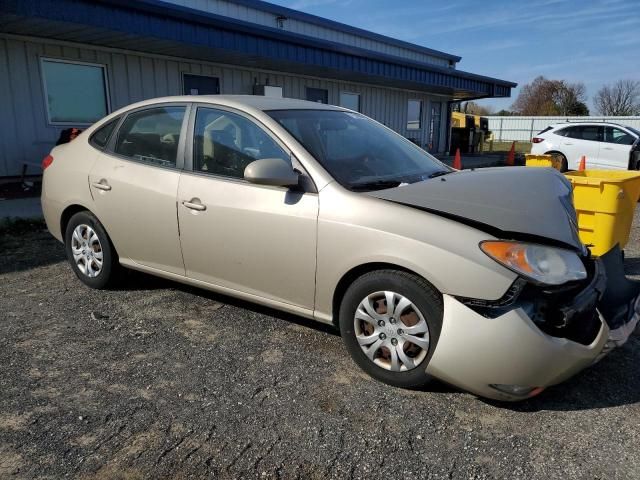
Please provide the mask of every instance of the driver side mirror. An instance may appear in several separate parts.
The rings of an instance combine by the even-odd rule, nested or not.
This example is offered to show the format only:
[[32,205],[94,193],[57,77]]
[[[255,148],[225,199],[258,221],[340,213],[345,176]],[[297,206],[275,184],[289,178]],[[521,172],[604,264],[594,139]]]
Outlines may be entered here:
[[279,158],[266,158],[253,161],[244,169],[244,178],[251,183],[263,185],[292,187],[299,185],[299,175],[295,172],[290,164],[284,160]]

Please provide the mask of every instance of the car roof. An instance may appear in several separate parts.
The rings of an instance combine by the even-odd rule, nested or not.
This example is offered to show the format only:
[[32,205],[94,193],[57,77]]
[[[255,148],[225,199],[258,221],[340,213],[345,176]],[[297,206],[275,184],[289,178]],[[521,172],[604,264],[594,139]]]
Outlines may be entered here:
[[579,126],[583,125],[590,126],[602,126],[600,125],[609,126],[616,126],[624,128],[629,128],[628,126],[617,123],[612,122],[594,121],[583,121],[585,122],[577,121],[568,121],[562,122],[548,125],[553,128],[557,128],[569,126]]
[[348,110],[337,106],[296,99],[271,97],[256,95],[184,95],[180,96],[175,96],[155,98],[139,102],[133,105],[129,105],[124,109],[137,108],[160,103],[178,103],[185,102],[208,103],[238,108],[251,108],[263,111],[274,110],[295,109],[333,110],[344,111]]

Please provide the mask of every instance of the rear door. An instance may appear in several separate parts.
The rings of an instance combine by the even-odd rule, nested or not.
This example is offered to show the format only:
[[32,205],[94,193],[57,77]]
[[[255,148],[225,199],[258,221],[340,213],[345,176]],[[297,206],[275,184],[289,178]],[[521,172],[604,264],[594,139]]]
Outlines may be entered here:
[[95,213],[108,232],[122,260],[128,260],[147,267],[181,275],[185,273],[180,247],[177,222],[176,199],[180,174],[183,163],[184,138],[186,134],[188,104],[157,104],[129,112],[95,163],[89,177],[90,190],[94,200]]
[[630,153],[632,144],[636,141],[636,137],[621,128],[610,126],[604,126],[604,137],[600,148],[599,159],[599,163],[603,168],[612,169],[621,169],[625,170],[629,168]]
[[594,125],[575,125],[562,130],[563,137],[560,142],[560,151],[567,157],[568,168],[574,170],[578,169],[581,158],[585,157],[588,168],[599,168],[599,159],[600,141],[602,137],[602,126]]
[[192,116],[186,166],[180,181],[178,197],[178,212],[182,250],[187,276],[193,279],[311,310],[314,306],[318,195],[312,191],[251,184],[244,180],[244,170],[249,163],[259,158],[281,158],[291,163],[291,152],[256,120],[239,112],[221,107],[200,106]]

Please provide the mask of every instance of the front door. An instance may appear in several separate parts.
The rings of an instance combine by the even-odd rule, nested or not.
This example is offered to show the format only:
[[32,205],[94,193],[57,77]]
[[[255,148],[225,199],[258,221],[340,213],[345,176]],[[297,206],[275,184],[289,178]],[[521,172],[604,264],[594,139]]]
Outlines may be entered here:
[[[89,176],[90,189],[94,200],[95,213],[111,238],[122,260],[130,260],[138,264],[177,274],[185,275],[179,241],[176,206],[176,199],[182,163],[181,142],[186,106],[173,104],[149,107],[129,113],[105,150],[99,155]],[[183,129],[186,133],[186,121]]]
[[186,95],[212,95],[220,93],[219,79],[215,77],[187,74],[183,74],[183,93]]
[[629,168],[629,164],[631,148],[636,139],[633,135],[620,128],[611,126],[604,126],[604,136],[603,141],[600,146],[599,155],[599,163],[601,168],[612,169],[620,169],[625,170]]
[[215,285],[312,310],[314,304],[318,194],[293,191],[283,187],[272,187],[250,184],[244,180],[244,170],[249,163],[259,158],[280,158],[290,161],[290,154],[259,125],[247,117],[227,110],[199,107],[195,115],[193,142],[191,146],[192,170],[181,175],[178,196],[178,213],[183,257],[188,277]]

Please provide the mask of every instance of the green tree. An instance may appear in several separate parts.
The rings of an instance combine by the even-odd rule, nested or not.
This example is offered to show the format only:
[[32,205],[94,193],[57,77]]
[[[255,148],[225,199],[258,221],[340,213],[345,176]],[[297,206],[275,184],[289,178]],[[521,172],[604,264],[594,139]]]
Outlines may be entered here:
[[519,115],[542,116],[573,115],[588,115],[588,109],[586,103],[585,85],[581,83],[571,83],[561,80],[550,80],[540,75],[529,84],[524,85],[512,106],[512,110]]

